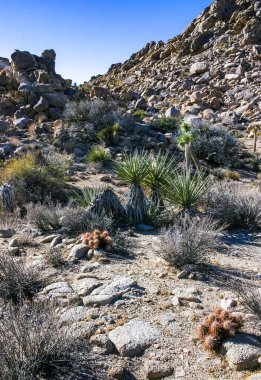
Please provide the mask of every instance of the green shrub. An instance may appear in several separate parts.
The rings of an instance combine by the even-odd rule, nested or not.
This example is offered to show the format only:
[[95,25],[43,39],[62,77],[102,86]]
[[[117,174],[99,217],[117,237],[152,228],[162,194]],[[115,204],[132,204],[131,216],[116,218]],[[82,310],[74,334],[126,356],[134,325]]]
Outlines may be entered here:
[[118,141],[119,136],[122,131],[122,129],[119,123],[115,123],[113,126],[104,128],[100,131],[97,133],[97,137],[104,142],[109,145],[116,145]]
[[111,156],[110,154],[105,148],[101,147],[93,147],[89,152],[87,156],[87,162],[90,163],[107,163],[111,161]]
[[204,175],[206,174],[202,171],[198,171],[194,173],[190,171],[183,171],[180,173],[176,171],[174,175],[168,178],[166,186],[164,184],[163,194],[167,201],[172,205],[180,206],[183,210],[192,208],[207,192],[211,185],[209,177]]
[[164,131],[169,130],[174,130],[174,131],[178,130],[180,122],[181,122],[180,118],[177,117],[173,118],[175,117],[170,118],[166,117],[161,117],[160,119],[156,120],[155,125]]
[[138,109],[134,111],[133,114],[135,116],[142,120],[143,119],[147,117],[148,115],[144,110]]
[[101,187],[91,188],[86,187],[82,189],[81,188],[80,193],[79,193],[75,191],[74,194],[73,198],[73,202],[80,206],[85,208],[89,207],[96,195],[105,190],[106,189],[105,187]]

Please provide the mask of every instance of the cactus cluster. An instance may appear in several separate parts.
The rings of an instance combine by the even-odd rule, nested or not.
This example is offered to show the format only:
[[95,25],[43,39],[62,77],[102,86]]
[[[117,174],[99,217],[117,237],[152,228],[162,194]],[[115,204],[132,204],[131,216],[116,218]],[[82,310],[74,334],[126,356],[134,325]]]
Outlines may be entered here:
[[106,231],[94,230],[93,232],[89,233],[88,232],[83,234],[82,237],[82,241],[91,249],[96,249],[101,248],[107,250],[105,251],[109,251],[111,247],[112,243],[112,239],[109,235],[108,231]]
[[235,335],[238,330],[242,327],[243,321],[241,317],[234,314],[228,311],[218,308],[213,313],[209,314],[197,328],[196,331],[198,337],[202,342],[204,348],[208,350],[212,350],[217,351],[222,343],[223,340]]

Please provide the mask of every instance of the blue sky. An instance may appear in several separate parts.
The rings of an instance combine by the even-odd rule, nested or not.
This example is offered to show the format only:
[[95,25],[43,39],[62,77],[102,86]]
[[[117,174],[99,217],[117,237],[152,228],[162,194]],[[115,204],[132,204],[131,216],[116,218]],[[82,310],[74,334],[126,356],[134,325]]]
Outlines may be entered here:
[[39,54],[45,49],[52,48],[57,52],[56,71],[66,78],[70,78],[79,83],[89,79],[93,75],[104,74],[112,63],[123,62],[133,53],[142,48],[147,42],[161,40],[166,41],[179,33],[213,1],[209,0],[61,0],[0,0],[0,12],[1,16],[0,31],[0,56],[9,58],[14,49],[27,50],[35,54]]

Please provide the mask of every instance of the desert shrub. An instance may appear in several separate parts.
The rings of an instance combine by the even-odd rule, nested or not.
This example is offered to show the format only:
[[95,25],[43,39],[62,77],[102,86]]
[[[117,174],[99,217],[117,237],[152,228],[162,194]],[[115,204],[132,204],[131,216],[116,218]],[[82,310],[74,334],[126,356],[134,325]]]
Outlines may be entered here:
[[3,380],[33,380],[37,378],[51,378],[59,368],[69,363],[72,356],[74,342],[72,340],[65,327],[60,327],[59,322],[55,314],[55,309],[54,305],[39,301],[29,305],[24,305],[19,308],[10,305],[4,312],[0,321],[0,378]]
[[6,301],[10,300],[17,303],[18,302],[25,298],[32,298],[35,293],[36,286],[37,282],[37,276],[38,274],[36,269],[30,266],[25,265],[21,260],[16,259],[9,254],[2,252],[0,255],[0,297]]
[[63,253],[61,247],[54,247],[49,249],[45,252],[45,256],[44,254],[47,263],[55,268],[58,268],[64,265],[65,263],[65,262],[63,258]]
[[174,175],[168,177],[166,183],[163,187],[163,195],[168,202],[172,205],[181,207],[183,209],[189,209],[194,206],[200,201],[210,188],[211,184],[209,177],[201,170],[194,173],[188,170],[180,172],[176,171]]
[[165,117],[161,117],[155,121],[155,125],[160,128],[160,129],[164,131],[169,130],[177,131],[180,123],[182,121],[178,118],[172,117],[171,118]]
[[233,182],[226,182],[224,181],[210,191],[206,197],[206,202],[207,210],[222,224],[226,224],[231,227],[239,227],[254,230],[261,226],[261,194],[257,190],[248,188],[241,184]]
[[92,124],[96,128],[101,129],[114,124],[120,120],[121,116],[116,102],[101,100],[103,99],[94,99],[92,100],[85,100],[68,102],[65,107],[64,113],[64,117],[66,121],[70,124]]
[[220,243],[219,236],[221,232],[221,228],[218,228],[217,223],[209,218],[194,218],[188,215],[186,215],[177,219],[175,223],[171,228],[163,230],[160,236],[158,249],[161,256],[175,267],[179,268],[187,264],[196,264],[204,262],[208,254],[216,248]]
[[102,248],[106,250],[106,251],[110,251],[112,243],[112,239],[109,235],[108,231],[107,231],[93,230],[95,231],[84,233],[82,236],[82,242],[86,244],[90,249],[97,249]]
[[211,126],[205,125],[200,125],[193,129],[193,147],[198,157],[199,158],[204,159],[217,164],[225,164],[229,163],[234,160],[237,155],[239,150],[237,141],[235,137],[231,134],[227,128],[215,125]]
[[78,192],[75,191],[74,194],[72,201],[76,204],[82,207],[84,207],[86,208],[90,206],[96,196],[100,193],[106,190],[106,188],[105,186],[102,186],[98,187],[92,187],[94,188],[85,187]]
[[241,281],[237,281],[237,282],[233,284],[233,290],[237,293],[240,303],[244,306],[246,310],[250,312],[259,323],[261,323],[261,290],[260,283],[258,283],[258,280],[254,279],[250,282],[246,282],[248,281],[242,279]]
[[91,231],[96,229],[103,230],[111,230],[112,226],[112,219],[104,214],[98,214],[91,211],[87,209],[80,207],[67,207],[63,209],[62,216],[60,220],[63,228],[68,234],[74,235],[78,235],[87,231]]
[[13,158],[5,163],[0,169],[1,181],[6,182],[8,181],[16,190],[16,196],[19,204],[32,201],[34,202],[43,201],[48,196],[54,199],[66,200],[65,190],[65,186],[67,178],[66,174],[68,167],[67,163],[59,157],[48,154],[46,155],[39,151],[21,156]]
[[239,331],[243,324],[242,318],[230,312],[224,310],[219,308],[212,313],[205,317],[202,323],[198,326],[196,330],[198,338],[200,339],[205,349],[217,351],[221,346],[223,341],[228,338],[233,336]]
[[0,211],[0,229],[7,229],[16,230],[19,225],[20,221],[19,214],[18,210],[15,210],[15,211],[11,213],[9,212]]
[[103,128],[102,130],[97,133],[97,137],[101,140],[105,142],[106,144],[111,145],[113,146],[117,144],[119,137],[122,131],[122,128],[119,123],[116,123],[111,126]]
[[41,204],[39,203],[34,205],[32,204],[27,205],[27,218],[32,225],[45,232],[50,231],[55,231],[61,228],[60,220],[62,213],[60,205],[56,206],[52,204]]
[[90,150],[87,156],[87,162],[96,164],[97,163],[101,163],[105,164],[110,162],[111,160],[111,156],[110,154],[105,148],[101,147],[95,147],[91,149]]
[[135,116],[141,120],[147,117],[148,115],[144,110],[138,109],[134,111],[133,114]]
[[119,230],[114,230],[111,235],[112,237],[112,245],[111,250],[112,254],[114,254],[124,256],[132,256],[133,254],[134,249],[137,248],[135,244],[135,243],[131,237],[133,233],[132,231],[124,231],[117,229]]

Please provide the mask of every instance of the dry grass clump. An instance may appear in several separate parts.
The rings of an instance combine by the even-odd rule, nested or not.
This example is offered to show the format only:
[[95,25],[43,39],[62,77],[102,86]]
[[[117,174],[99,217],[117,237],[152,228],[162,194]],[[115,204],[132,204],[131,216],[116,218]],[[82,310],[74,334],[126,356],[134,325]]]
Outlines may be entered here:
[[67,206],[62,211],[62,216],[60,220],[63,229],[70,235],[76,236],[87,231],[91,231],[95,229],[104,230],[110,230],[112,227],[112,218],[104,214],[105,213],[98,214],[87,209],[82,207],[71,207]]
[[220,223],[225,224],[231,227],[239,227],[254,230],[261,227],[261,193],[255,189],[249,189],[243,185],[233,182],[223,182],[209,192],[206,198],[206,203],[208,211],[210,211],[214,218],[220,221]]
[[216,222],[211,219],[206,217],[204,218],[191,217],[190,215],[186,215],[180,217],[171,228],[165,230],[161,233],[157,249],[162,257],[175,267],[179,268],[187,264],[198,264],[204,262],[208,254],[220,245],[220,239],[219,239],[222,228],[218,227]]
[[26,265],[22,261],[17,259],[13,257],[7,253],[0,253],[0,297],[5,301],[13,301],[15,304],[26,298],[32,299],[32,298],[35,293],[36,289],[37,277],[38,273],[36,269]]
[[38,203],[34,205],[30,203],[27,207],[27,219],[36,227],[42,231],[48,232],[49,231],[55,231],[61,228],[60,217],[61,219],[61,207],[50,204],[44,204]]
[[224,310],[218,307],[213,313],[209,314],[197,328],[196,331],[198,337],[201,341],[205,349],[217,351],[220,347],[224,339],[234,336],[237,332],[242,326],[243,322],[242,318],[230,312]]
[[18,210],[16,211],[11,213],[11,212],[0,211],[0,229],[11,229],[15,230],[18,228],[20,220]]
[[240,302],[245,308],[248,311],[252,314],[254,318],[257,322],[261,323],[261,282],[256,279],[252,279],[251,283],[246,281],[242,279],[241,281],[238,281],[233,284],[233,290],[236,292]]
[[64,327],[60,329],[58,320],[55,316],[55,309],[54,305],[42,302],[38,302],[30,305],[24,305],[18,308],[9,305],[5,310],[0,321],[0,378],[3,380],[33,380],[40,377],[49,378],[56,372],[58,368],[67,364],[70,362],[70,354],[72,350],[72,340]]
[[105,251],[109,251],[111,248],[112,243],[112,239],[109,235],[109,232],[107,231],[94,230],[93,232],[89,233],[84,233],[82,236],[82,241],[91,249],[97,249],[101,248],[107,250]]
[[65,264],[64,258],[63,257],[63,253],[61,247],[52,247],[54,248],[50,248],[45,254],[45,258],[47,263],[55,268],[59,268]]

